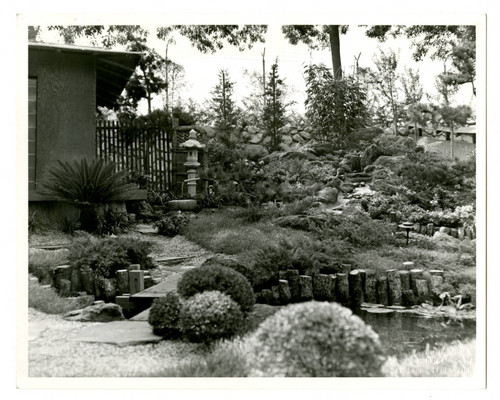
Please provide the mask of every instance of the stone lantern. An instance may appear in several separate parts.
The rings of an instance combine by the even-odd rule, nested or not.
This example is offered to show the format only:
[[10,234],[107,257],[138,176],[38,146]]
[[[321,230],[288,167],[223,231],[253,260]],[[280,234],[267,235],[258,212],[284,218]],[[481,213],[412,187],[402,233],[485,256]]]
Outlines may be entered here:
[[187,169],[188,177],[186,181],[189,195],[194,198],[196,195],[196,187],[198,178],[197,177],[197,170],[200,166],[200,163],[198,161],[198,151],[206,147],[197,140],[197,133],[193,128],[189,133],[189,139],[179,146],[187,150],[187,159],[184,165]]

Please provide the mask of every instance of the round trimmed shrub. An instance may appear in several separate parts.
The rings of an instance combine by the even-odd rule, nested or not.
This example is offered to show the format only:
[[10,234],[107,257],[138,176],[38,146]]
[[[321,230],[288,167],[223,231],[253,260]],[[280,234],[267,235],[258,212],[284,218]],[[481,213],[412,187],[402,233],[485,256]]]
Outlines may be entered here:
[[187,271],[178,282],[177,290],[180,296],[184,298],[188,298],[193,296],[198,293],[209,291],[218,291],[231,297],[240,306],[242,311],[250,311],[255,303],[255,296],[252,288],[247,278],[240,273],[230,268],[216,265],[203,266]]
[[173,338],[180,336],[179,320],[181,308],[181,305],[179,297],[176,293],[167,293],[165,297],[158,298],[153,301],[150,311],[148,319],[149,324],[153,327],[153,331],[156,335]]
[[199,293],[185,301],[181,309],[180,322],[181,329],[186,338],[194,342],[202,342],[209,343],[219,339],[231,337],[242,328],[244,319],[243,313],[237,303],[230,298],[229,296],[217,291],[206,291],[208,292]]
[[257,375],[289,377],[365,377],[380,376],[384,358],[378,335],[358,317],[352,314],[351,310],[343,307],[336,303],[318,302],[313,301],[285,307],[263,322],[250,339],[250,348]]

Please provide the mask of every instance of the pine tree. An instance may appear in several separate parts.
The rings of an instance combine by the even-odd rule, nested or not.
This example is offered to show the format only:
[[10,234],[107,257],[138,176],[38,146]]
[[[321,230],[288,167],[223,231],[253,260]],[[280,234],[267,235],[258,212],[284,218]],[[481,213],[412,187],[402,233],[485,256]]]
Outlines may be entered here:
[[224,144],[229,145],[230,143],[230,135],[237,122],[237,109],[233,99],[233,92],[234,84],[231,80],[227,71],[223,69],[220,70],[218,75],[219,81],[212,92],[212,98],[210,101],[210,110],[213,114],[213,122],[215,127],[219,134],[219,138]]
[[278,71],[278,65],[277,61],[272,65],[265,93],[265,103],[263,115],[263,122],[266,136],[270,139],[269,144],[271,151],[277,150],[281,141],[281,138],[278,132],[279,129],[285,125],[286,117],[286,105],[284,101],[284,94],[283,90],[284,82],[279,76]]

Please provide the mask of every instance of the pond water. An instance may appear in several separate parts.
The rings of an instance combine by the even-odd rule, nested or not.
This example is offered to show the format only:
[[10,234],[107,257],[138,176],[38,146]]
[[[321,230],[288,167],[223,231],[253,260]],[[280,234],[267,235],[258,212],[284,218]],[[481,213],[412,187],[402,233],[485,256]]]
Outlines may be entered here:
[[446,316],[428,317],[415,314],[398,312],[386,313],[371,313],[367,311],[359,311],[355,313],[359,316],[377,332],[380,338],[387,355],[399,357],[411,354],[413,350],[422,351],[428,346],[432,349],[457,340],[463,340],[475,338],[476,334],[476,324],[475,320],[466,320],[460,321]]

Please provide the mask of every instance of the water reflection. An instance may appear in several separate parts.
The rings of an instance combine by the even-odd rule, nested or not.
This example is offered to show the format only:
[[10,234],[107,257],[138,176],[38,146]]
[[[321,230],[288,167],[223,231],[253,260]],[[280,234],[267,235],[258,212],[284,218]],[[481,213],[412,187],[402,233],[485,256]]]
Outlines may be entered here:
[[413,350],[422,351],[428,346],[431,348],[438,347],[443,344],[458,340],[470,339],[476,337],[476,323],[472,320],[459,321],[445,316],[431,317],[426,317],[414,314],[397,312],[379,313],[373,313],[362,310],[355,312],[377,332],[388,355],[398,356],[403,356],[411,354]]

